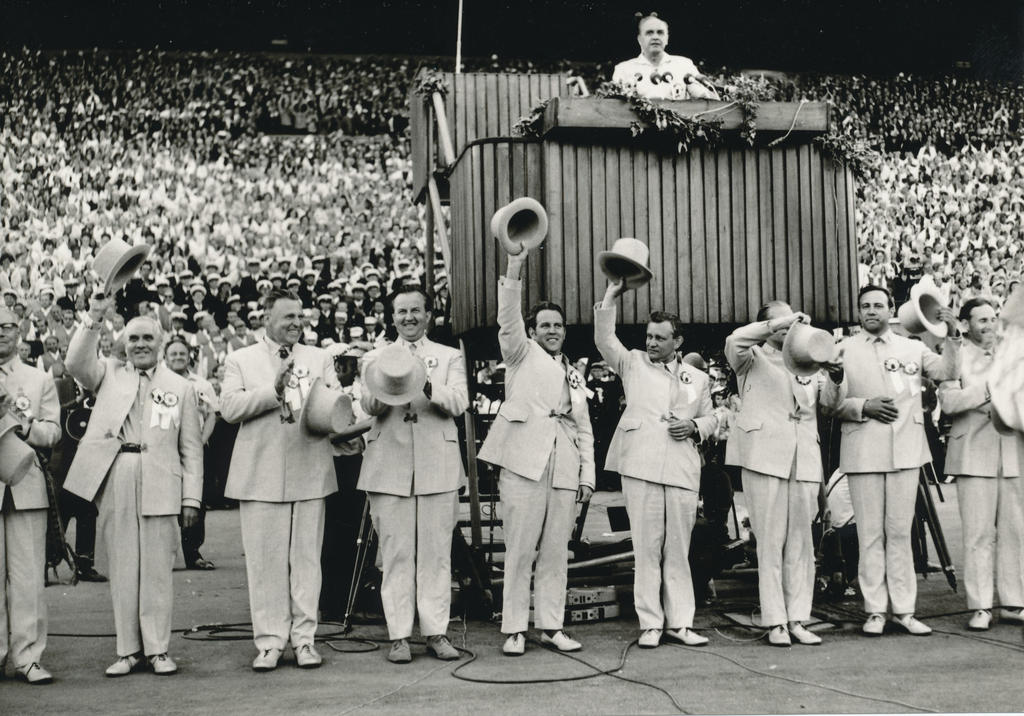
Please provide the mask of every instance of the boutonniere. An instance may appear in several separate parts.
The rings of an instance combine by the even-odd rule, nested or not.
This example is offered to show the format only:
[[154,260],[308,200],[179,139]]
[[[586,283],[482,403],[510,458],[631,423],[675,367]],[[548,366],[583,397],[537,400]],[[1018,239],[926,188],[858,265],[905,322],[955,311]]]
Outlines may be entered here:
[[30,410],[31,406],[31,402],[27,396],[21,395],[14,400],[14,407],[17,412],[23,414]]
[[309,377],[309,370],[307,367],[300,365],[296,365],[292,372],[294,377],[300,379]]
[[163,391],[159,389],[153,389],[151,392],[151,396],[153,403],[157,406],[163,406],[165,403],[165,395]]
[[904,373],[910,376],[916,375],[920,372],[920,367],[915,361],[911,361],[904,364],[903,369]]
[[692,377],[688,373],[684,372],[680,374],[680,379],[682,383],[687,385],[692,383]]
[[164,393],[163,401],[165,406],[169,408],[174,408],[178,403],[178,397],[175,393]]
[[177,426],[180,422],[179,397],[171,392],[167,392],[154,388],[151,394],[154,406],[151,412],[150,427],[159,427],[165,430],[170,428],[172,422]]
[[289,376],[287,382],[287,387],[290,388],[295,389],[299,387],[300,378],[293,372]]
[[583,386],[583,377],[574,369],[570,368],[567,373],[567,377],[570,387],[574,389],[577,389]]
[[901,364],[899,360],[895,358],[889,358],[884,361],[884,366],[887,371],[896,373],[901,367]]
[[433,368],[437,367],[438,363],[438,359],[433,356],[423,356],[423,361],[425,366],[428,370],[432,370]]

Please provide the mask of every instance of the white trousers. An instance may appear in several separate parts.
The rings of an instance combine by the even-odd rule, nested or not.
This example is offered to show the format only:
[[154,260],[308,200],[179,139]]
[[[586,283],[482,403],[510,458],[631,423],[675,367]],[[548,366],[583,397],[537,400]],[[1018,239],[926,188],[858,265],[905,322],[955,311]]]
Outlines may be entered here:
[[540,630],[559,630],[563,626],[567,583],[568,545],[574,524],[576,491],[552,488],[553,454],[539,481],[533,481],[503,468],[500,473],[499,484],[505,545],[504,579],[501,632],[508,635],[528,630],[531,571],[536,559],[536,571],[534,577],[534,624]]
[[383,574],[381,596],[390,639],[402,639],[411,637],[415,617],[419,617],[420,633],[425,636],[441,635],[447,632],[451,599],[451,553],[452,535],[456,522],[457,492],[452,491],[436,494],[404,497],[379,493],[368,493],[372,521],[379,540]]
[[97,497],[98,518],[97,531],[103,541],[107,552],[118,656],[127,656],[142,652],[149,656],[167,652],[170,640],[173,596],[172,572],[180,537],[177,516],[142,516],[141,511],[141,462],[139,454],[123,453],[117,456]]
[[[46,564],[45,545],[47,514],[46,509],[20,510],[0,511],[0,665],[10,656],[14,666],[19,667],[41,661],[47,638],[47,613],[44,592],[44,580]],[[0,501],[5,489],[0,485]]]
[[964,581],[968,609],[992,609],[994,587],[998,592],[999,604],[1008,607],[1024,607],[1024,503],[1024,479],[1020,478],[958,476],[956,481],[963,534],[965,560]]
[[250,607],[255,644],[258,649],[283,649],[290,643],[294,648],[313,643],[318,622],[318,608],[321,583],[321,565],[320,556],[324,530],[325,502],[322,498],[295,502],[281,502],[239,501],[240,517],[247,572]]
[[818,483],[779,478],[743,468],[741,475],[744,494],[757,544],[759,595],[762,626],[774,626],[793,621],[802,622],[810,619],[814,585],[815,563],[811,525],[817,510]]
[[855,515],[860,552],[858,578],[866,612],[885,614],[891,602],[892,614],[914,614],[917,594],[917,581],[911,543],[911,534],[919,482],[919,467],[887,473],[853,473],[848,475],[848,485]]
[[692,626],[695,609],[695,600],[688,560],[691,534],[696,518],[698,494],[693,491],[624,476],[620,479],[630,522],[635,559],[634,600],[641,629],[677,629]]

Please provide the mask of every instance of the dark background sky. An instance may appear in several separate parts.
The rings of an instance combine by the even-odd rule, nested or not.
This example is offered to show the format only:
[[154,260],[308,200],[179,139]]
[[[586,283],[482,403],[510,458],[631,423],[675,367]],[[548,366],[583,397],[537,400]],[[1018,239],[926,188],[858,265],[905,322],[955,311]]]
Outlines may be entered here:
[[[708,66],[802,70],[877,72],[947,72],[959,61],[969,61],[974,74],[1020,79],[1024,73],[1024,0],[702,0],[603,2],[592,0],[465,0],[463,54],[469,56],[525,57],[543,59],[621,59],[637,52],[633,12],[656,10],[671,23],[670,51],[695,57]],[[454,55],[457,1],[395,0],[275,0],[0,0],[0,44],[9,47],[75,48],[160,47],[167,49],[272,49],[271,40],[287,39],[289,50],[350,53]]]

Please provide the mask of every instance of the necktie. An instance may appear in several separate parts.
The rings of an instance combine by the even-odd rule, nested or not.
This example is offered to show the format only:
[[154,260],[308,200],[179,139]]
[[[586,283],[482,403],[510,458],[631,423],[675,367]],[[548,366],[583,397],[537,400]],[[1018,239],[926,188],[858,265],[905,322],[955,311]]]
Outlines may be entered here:
[[150,380],[147,371],[139,371],[139,383],[135,405],[132,407],[135,414],[136,424],[141,431],[145,401],[148,396]]
[[417,351],[417,344],[415,343],[409,343],[409,350],[415,355]]

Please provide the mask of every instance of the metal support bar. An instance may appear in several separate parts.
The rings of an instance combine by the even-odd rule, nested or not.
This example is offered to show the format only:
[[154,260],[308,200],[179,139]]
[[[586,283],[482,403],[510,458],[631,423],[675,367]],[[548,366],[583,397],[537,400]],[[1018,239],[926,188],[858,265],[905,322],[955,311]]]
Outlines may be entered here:
[[443,97],[439,92],[433,92],[432,98],[439,138],[445,163],[445,167],[451,167],[455,162],[455,154],[450,132],[446,116],[446,112]]
[[437,242],[436,246],[440,248],[448,275],[451,276],[451,254],[448,239],[440,197],[435,178],[432,175],[428,182],[428,189],[433,215],[433,219],[436,230],[437,238]]
[[[471,533],[471,541],[473,549],[481,549],[482,539],[477,461],[476,436],[474,417],[471,405],[464,413],[466,431],[467,457],[467,474],[469,486]],[[468,358],[464,342],[460,339],[459,345],[466,368],[470,396],[474,395],[475,381],[472,371],[473,366]]]

